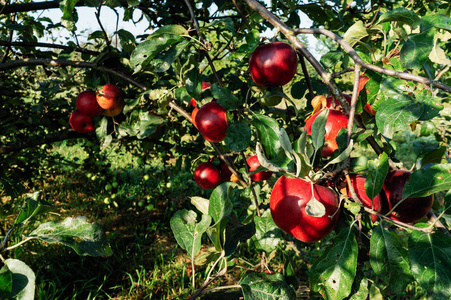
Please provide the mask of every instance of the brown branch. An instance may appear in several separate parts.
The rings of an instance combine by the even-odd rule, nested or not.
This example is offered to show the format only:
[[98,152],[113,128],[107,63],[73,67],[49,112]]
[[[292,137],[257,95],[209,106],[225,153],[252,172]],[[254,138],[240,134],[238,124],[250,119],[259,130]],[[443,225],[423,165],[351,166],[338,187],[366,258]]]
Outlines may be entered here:
[[[53,9],[59,8],[60,3],[61,1],[48,1],[43,2],[20,3],[19,3],[8,5],[1,5],[0,8],[0,15],[8,14],[12,13],[25,12],[40,10]],[[82,1],[80,1],[75,4],[75,6],[85,6],[85,3]]]
[[293,30],[297,34],[321,34],[327,36],[341,45],[345,51],[349,54],[356,64],[360,65],[363,68],[377,72],[387,75],[400,78],[402,79],[415,81],[423,84],[429,86],[433,86],[437,88],[441,89],[447,92],[451,92],[451,87],[438,81],[433,80],[423,77],[408,73],[401,72],[389,69],[387,69],[364,62],[359,56],[353,48],[341,37],[332,32],[325,29],[319,28],[304,28]]
[[0,46],[4,46],[23,47],[38,47],[51,48],[67,50],[74,50],[77,52],[79,52],[95,56],[100,54],[100,52],[86,49],[79,47],[76,48],[64,45],[58,44],[49,43],[33,42],[12,42],[0,40]]

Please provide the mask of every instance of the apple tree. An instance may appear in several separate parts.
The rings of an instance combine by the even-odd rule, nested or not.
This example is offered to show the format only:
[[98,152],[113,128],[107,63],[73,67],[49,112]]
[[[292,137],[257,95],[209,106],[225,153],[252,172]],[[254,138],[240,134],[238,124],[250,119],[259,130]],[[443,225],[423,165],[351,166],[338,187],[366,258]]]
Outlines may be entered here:
[[[448,1],[421,2],[417,1],[265,1],[245,0],[143,1],[63,1],[8,3],[0,5],[0,26],[1,168],[0,184],[4,194],[12,199],[4,207],[10,212],[17,211],[18,205],[12,202],[20,196],[29,175],[41,166],[37,157],[45,154],[45,145],[62,140],[89,141],[92,147],[106,148],[113,144],[138,143],[144,159],[148,152],[167,151],[181,165],[192,171],[200,188],[189,196],[189,205],[172,216],[170,224],[178,245],[187,252],[192,271],[192,300],[206,293],[223,293],[227,288],[240,290],[245,299],[295,299],[305,294],[300,281],[308,281],[309,294],[327,299],[366,299],[370,296],[411,298],[415,293],[436,299],[449,299],[451,295],[450,247],[451,161],[450,48],[451,16]],[[78,94],[92,90],[100,107],[111,98],[117,105],[105,109],[101,115],[80,119],[81,131],[70,119]],[[112,33],[106,31],[99,17],[106,8],[124,11],[124,22],[140,15],[136,22],[149,21],[149,28],[137,36],[119,27]],[[101,29],[88,33],[86,42],[78,42],[84,33],[77,31],[77,21],[86,17],[77,13],[77,6],[92,7]],[[47,209],[47,205],[35,194],[19,214],[16,227]],[[242,271],[234,286],[211,287],[237,263]],[[66,43],[40,43],[37,37],[50,36],[54,30],[70,33]],[[30,12],[59,8],[64,15],[58,24]],[[238,247],[258,254],[259,262],[249,267],[239,255]],[[319,60],[313,55],[307,37],[311,35],[317,36],[321,55]],[[68,222],[84,222],[77,219],[46,225],[57,231]],[[29,232],[28,238],[48,234],[48,227]],[[2,269],[1,278],[15,286],[9,271]],[[104,85],[114,86],[120,93],[109,97]],[[302,24],[301,13],[314,22],[308,29]],[[410,144],[399,138],[404,134],[415,135],[415,140]],[[276,255],[282,256],[282,264],[273,263]],[[0,253],[11,249],[2,244]],[[10,259],[1,259],[8,268]],[[9,234],[1,234],[6,243]],[[1,293],[11,293],[7,286]]]

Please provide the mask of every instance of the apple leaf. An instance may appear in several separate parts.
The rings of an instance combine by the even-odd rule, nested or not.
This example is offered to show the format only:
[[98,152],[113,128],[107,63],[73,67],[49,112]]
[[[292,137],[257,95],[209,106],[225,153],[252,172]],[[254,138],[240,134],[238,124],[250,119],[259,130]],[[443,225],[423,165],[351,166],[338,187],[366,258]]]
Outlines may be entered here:
[[272,218],[269,210],[265,211],[261,217],[255,216],[254,219],[256,231],[255,235],[252,238],[252,242],[256,249],[269,253],[275,250],[281,239],[282,234],[281,230],[277,227]]
[[79,255],[104,256],[108,256],[112,255],[112,250],[109,244],[105,233],[98,223],[88,223],[86,216],[79,216],[77,217],[69,217],[59,223],[53,222],[44,223],[30,233],[31,234],[27,237],[40,239],[48,243],[60,243],[71,248]]
[[434,40],[435,30],[428,30],[428,31],[416,34],[410,35],[400,51],[400,55],[401,61],[403,65],[406,69],[422,69],[424,64],[430,63],[429,56],[433,49],[434,45]]
[[23,262],[17,259],[7,259],[3,262],[7,267],[11,273],[12,281],[12,287],[10,295],[6,299],[10,299],[25,300],[34,299],[35,295],[35,281],[36,277],[35,274],[31,268]]
[[190,197],[191,201],[191,202],[200,212],[204,214],[208,214],[209,200],[198,196],[192,196],[194,197]]
[[451,238],[440,232],[430,234],[418,231],[413,231],[410,236],[408,241],[411,270],[416,280],[423,288],[429,292],[431,299],[451,299]]
[[352,227],[348,227],[342,229],[334,239],[335,243],[327,247],[325,251],[314,263],[311,268],[310,273],[309,280],[312,290],[321,294],[326,299],[341,300],[349,296],[356,274],[358,250],[358,245]]
[[363,23],[363,22],[359,20],[359,21],[355,22],[346,32],[343,37],[344,40],[352,47],[362,39],[368,36],[369,34],[367,29]]
[[385,12],[379,19],[377,23],[380,24],[380,23],[389,22],[399,22],[404,23],[408,25],[413,29],[420,25],[421,20],[414,11],[409,10],[403,7],[399,7],[390,11]]
[[282,150],[280,142],[279,137],[280,130],[277,121],[267,116],[257,114],[252,117],[252,124],[256,129],[258,136],[265,154],[269,159],[276,158],[278,153]]
[[373,160],[368,162],[368,175],[365,181],[364,188],[365,186],[365,191],[367,195],[370,199],[374,199],[378,195],[382,189],[383,184],[384,186],[384,181],[389,170],[389,157],[385,152],[379,155],[378,159]]
[[202,236],[210,225],[211,223],[211,216],[203,214],[200,222],[197,222],[197,214],[193,211],[184,209],[178,211],[174,214],[170,220],[170,226],[176,240],[179,246],[183,249],[187,251],[191,259],[195,259],[194,258],[200,250],[201,246],[201,242]]
[[382,221],[373,231],[371,239],[369,257],[370,255],[370,263],[376,275],[380,278],[387,278],[388,282],[387,289],[390,293],[397,294],[403,291],[412,280],[412,276],[410,270],[408,255],[406,249],[402,247],[399,237],[393,232],[385,230]]
[[232,122],[228,127],[226,131],[226,136],[224,140],[225,144],[231,151],[238,152],[242,151],[249,147],[251,140],[251,132],[249,124],[245,122]]
[[226,228],[225,237],[225,241],[223,249],[224,249],[224,254],[226,257],[232,255],[236,249],[239,242],[245,242],[253,236],[255,235],[256,229],[255,223],[253,222],[243,225],[239,224],[231,226],[232,221],[227,224],[230,225]]
[[409,123],[416,121],[423,113],[423,106],[406,95],[400,95],[397,99],[393,98],[387,100],[380,105],[376,115],[376,123],[379,130],[386,137],[391,139],[396,131],[407,129]]
[[7,265],[4,265],[0,270],[0,299],[6,299],[10,298],[10,295],[12,291],[13,277],[12,273],[9,269]]
[[333,164],[337,164],[342,162],[348,158],[352,152],[354,143],[353,140],[350,140],[350,142],[344,151],[339,154],[339,155],[328,162],[322,169],[326,169],[328,167]]
[[214,98],[217,99],[218,103],[226,110],[233,110],[237,109],[240,105],[240,101],[239,100],[230,90],[225,87],[219,87],[215,82],[211,87],[211,91]]
[[161,52],[166,49],[170,46],[183,40],[183,37],[174,34],[164,33],[150,36],[149,39],[141,43],[135,48],[131,54],[130,59],[130,65],[135,74],[141,70],[145,67]]
[[25,224],[29,222],[35,216],[43,214],[52,210],[53,209],[49,203],[45,201],[39,199],[41,192],[33,192],[35,193],[28,194],[25,200],[25,204],[23,205],[21,210],[15,221],[15,225],[20,224]]
[[325,109],[320,113],[318,114],[312,124],[311,128],[311,132],[312,142],[315,149],[315,151],[317,151],[323,147],[325,140],[325,135],[326,131],[325,128],[327,121],[329,113],[329,109]]
[[139,131],[136,136],[139,139],[143,139],[148,137],[155,133],[157,129],[160,125],[164,123],[164,119],[162,117],[152,114],[151,114],[146,110],[139,112],[139,120],[140,118],[139,127]]
[[153,68],[154,72],[160,73],[165,72],[170,68],[172,64],[190,44],[190,42],[186,40],[179,41],[181,42],[170,45],[168,50],[161,52],[153,59],[149,63],[149,67]]
[[307,214],[308,215],[314,217],[321,217],[325,215],[326,214],[326,210],[324,205],[313,196],[312,197],[305,207],[305,211]]
[[421,31],[425,31],[433,27],[446,30],[451,32],[451,18],[445,15],[426,15],[421,18]]
[[63,14],[61,17],[61,19],[63,26],[67,28],[70,31],[75,31],[77,29],[75,24],[78,20],[78,15],[76,10],[74,9],[76,4],[79,1],[75,0],[64,0],[60,2],[59,6]]
[[262,272],[247,271],[240,280],[239,283],[241,286],[244,298],[244,300],[296,300],[296,294],[292,287],[288,285],[281,273],[269,274]]
[[218,224],[222,220],[228,217],[232,211],[233,205],[229,198],[232,189],[233,183],[229,182],[225,182],[216,187],[212,192],[210,196],[209,201],[208,213],[212,218],[214,222],[214,225]]
[[441,164],[433,165],[429,167],[420,169],[413,172],[410,176],[403,189],[403,199],[415,197],[424,197],[441,191],[445,191],[451,189],[451,163]]

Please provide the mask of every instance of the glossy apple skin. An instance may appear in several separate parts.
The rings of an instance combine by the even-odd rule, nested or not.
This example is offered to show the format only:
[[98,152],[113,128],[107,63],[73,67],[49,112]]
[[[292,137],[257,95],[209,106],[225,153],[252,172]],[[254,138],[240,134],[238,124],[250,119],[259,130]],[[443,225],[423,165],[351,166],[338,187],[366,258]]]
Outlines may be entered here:
[[196,116],[199,110],[198,108],[194,108],[191,114],[191,117],[193,125],[197,128],[197,126],[195,122],[196,118]]
[[220,170],[216,166],[209,162],[200,163],[196,168],[194,172],[194,179],[198,186],[206,190],[215,188],[217,186],[221,183],[221,177]]
[[82,92],[77,96],[75,103],[77,109],[86,114],[92,118],[99,116],[103,112],[103,108],[99,106],[99,105],[96,99],[96,94],[94,91],[90,90],[86,90]]
[[[336,140],[337,135],[341,128],[347,128],[348,124],[348,118],[345,114],[338,110],[330,109],[328,118],[326,123],[325,130],[326,130],[325,137],[325,142],[324,146],[322,150],[322,156],[325,157],[332,155],[333,152],[338,149],[338,146]],[[316,118],[322,111],[318,111],[318,112],[308,119],[305,126],[308,135],[311,135],[311,128],[313,123]]]
[[[366,193],[364,185],[366,180],[366,178],[360,175],[352,174],[350,175],[351,183],[357,196],[365,206],[377,212],[380,212],[382,208],[382,197],[379,193],[372,201]],[[372,214],[371,219],[373,223],[377,221],[378,217]],[[351,192],[352,191],[348,190],[348,196],[351,197]]]
[[228,127],[227,117],[226,114],[226,110],[219,105],[215,100],[204,105],[200,108],[195,116],[195,120],[194,124],[202,135],[207,141],[214,142],[220,142],[224,140],[226,136],[226,131]]
[[103,114],[108,117],[114,117],[120,114],[123,110],[125,106],[125,102],[121,101],[118,104],[110,109],[105,109]]
[[[390,216],[392,219],[407,223],[414,223],[425,217],[430,210],[433,204],[433,195],[430,196],[409,198],[405,199],[402,203],[397,206]],[[402,198],[402,191],[411,174],[410,172],[401,170],[390,170],[386,177],[383,188],[386,198],[388,207],[386,208],[386,212],[390,211]]]
[[122,101],[121,90],[116,86],[112,84],[105,84],[104,86],[97,91],[96,99],[100,107],[104,109],[111,109],[116,107],[119,105],[121,105]]
[[[273,173],[270,171],[260,171],[262,172],[255,173],[249,176],[251,177],[252,181],[262,181],[267,180],[271,177]],[[247,163],[249,167],[249,172],[255,171],[260,165],[257,155],[252,155],[254,156],[250,156],[247,160]]]
[[312,198],[311,183],[299,178],[288,178],[282,175],[276,183],[273,188],[270,199],[270,208],[273,220],[278,227],[301,241],[308,243],[312,243],[320,240],[330,233],[338,222],[340,213],[338,196],[330,189],[325,187],[313,184],[315,199],[319,201],[325,206],[326,214],[321,217],[316,217],[310,216],[306,213],[305,208],[307,204]]
[[264,86],[283,86],[292,80],[296,72],[298,60],[296,53],[292,47],[288,44],[283,42],[275,42],[261,45],[251,54],[249,61],[249,69],[252,78],[257,85]]
[[71,115],[69,120],[71,127],[76,131],[80,133],[87,133],[91,132],[95,130],[95,127],[93,126],[91,117],[84,113],[79,110],[74,110]]

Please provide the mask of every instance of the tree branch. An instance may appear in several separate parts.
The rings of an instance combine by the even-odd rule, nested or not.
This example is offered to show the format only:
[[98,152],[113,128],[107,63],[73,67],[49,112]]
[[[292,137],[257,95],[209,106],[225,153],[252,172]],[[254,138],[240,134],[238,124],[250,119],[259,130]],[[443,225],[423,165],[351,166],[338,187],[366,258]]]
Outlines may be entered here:
[[49,43],[33,42],[12,42],[8,41],[0,40],[0,46],[4,46],[23,47],[36,47],[51,48],[67,50],[71,50],[72,49],[78,52],[79,52],[95,56],[100,54],[100,52],[96,51],[94,51],[82,48],[79,47],[75,48],[69,46],[58,44]]

